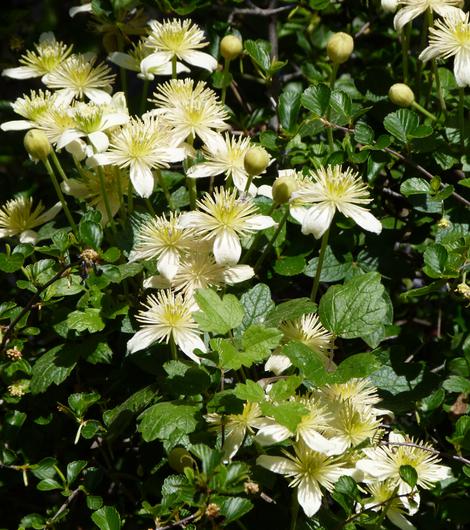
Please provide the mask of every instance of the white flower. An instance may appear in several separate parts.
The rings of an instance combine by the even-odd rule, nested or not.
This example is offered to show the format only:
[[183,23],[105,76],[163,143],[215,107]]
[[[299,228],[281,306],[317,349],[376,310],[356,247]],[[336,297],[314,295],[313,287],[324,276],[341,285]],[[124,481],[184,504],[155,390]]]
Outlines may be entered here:
[[37,123],[42,116],[46,114],[49,109],[55,105],[56,96],[49,91],[44,91],[40,90],[37,92],[32,90],[29,96],[24,95],[24,96],[16,99],[12,106],[15,113],[26,119],[20,120],[15,120],[2,123],[0,127],[3,131],[18,130],[26,130],[32,128],[37,127]]
[[16,67],[3,70],[2,75],[12,78],[19,79],[26,79],[40,77],[53,71],[66,60],[72,51],[72,46],[68,46],[61,42],[57,42],[52,32],[47,32],[40,35],[39,43],[35,44],[35,51],[28,51],[21,57],[19,61],[23,66]]
[[423,50],[419,57],[420,60],[427,61],[433,58],[448,58],[454,56],[454,73],[458,87],[470,86],[470,31],[469,14],[456,9],[456,12],[448,15],[444,19],[435,21],[435,26],[429,28],[429,46]]
[[397,13],[394,18],[394,26],[397,31],[401,31],[405,25],[425,12],[429,9],[441,16],[446,16],[457,10],[463,6],[463,0],[399,0],[399,5],[403,6]]
[[398,7],[399,0],[381,0],[381,6],[384,11],[388,13],[392,13],[396,11]]
[[43,77],[43,82],[50,88],[57,90],[57,98],[58,104],[63,104],[68,105],[75,98],[81,99],[85,96],[98,105],[103,104],[109,104],[111,101],[110,93],[112,89],[112,84],[115,77],[108,66],[103,63],[94,66],[95,58],[80,54],[71,56],[51,72],[47,74]]
[[161,276],[171,283],[179,269],[181,258],[188,254],[194,246],[194,234],[191,229],[181,228],[177,225],[181,216],[171,211],[168,220],[164,213],[161,217],[150,218],[144,222],[137,228],[136,243],[132,251],[129,256],[129,261],[146,260],[156,258],[158,259],[157,269]]
[[61,202],[56,203],[53,207],[46,211],[41,201],[33,209],[33,198],[24,196],[8,201],[0,207],[0,238],[19,236],[20,243],[30,243],[34,244],[37,240],[37,234],[33,229],[53,219],[61,209]]
[[92,13],[93,9],[92,8],[92,2],[87,2],[89,3],[82,4],[78,6],[73,7],[69,9],[69,15],[72,19],[76,14],[81,13]]
[[[366,458],[359,460],[355,466],[366,474],[365,482],[381,481],[390,480],[394,487],[398,488],[398,494],[405,496],[413,492],[413,488],[400,477],[400,467],[406,465],[414,468],[417,475],[417,486],[426,489],[432,488],[434,484],[451,477],[450,468],[439,464],[440,458],[429,444],[418,444],[422,447],[416,447],[416,442],[397,433],[389,433],[389,445],[363,449]],[[411,507],[407,499],[403,501],[406,507]]]
[[216,59],[208,54],[198,50],[208,45],[204,40],[204,35],[198,26],[188,19],[183,20],[177,19],[167,21],[159,22],[154,20],[149,22],[150,28],[150,33],[145,42],[147,46],[153,49],[153,53],[142,61],[141,68],[143,72],[170,62],[175,58],[186,63],[212,71],[216,69],[217,65]]
[[190,358],[199,364],[200,360],[194,352],[196,348],[206,353],[207,349],[199,336],[200,332],[196,323],[192,317],[194,306],[192,300],[186,300],[182,294],[175,294],[168,290],[159,292],[155,295],[149,295],[145,304],[146,310],[140,310],[136,318],[142,325],[141,329],[127,342],[127,352],[132,353],[144,349],[156,342],[168,342],[173,339],[175,344]]
[[348,474],[348,470],[344,468],[344,464],[338,459],[309,449],[303,443],[294,445],[295,456],[284,450],[282,451],[288,458],[264,455],[259,457],[255,463],[275,473],[281,474],[291,479],[289,485],[291,487],[297,487],[297,498],[307,517],[311,517],[320,509],[322,496],[321,486],[328,491],[333,491],[335,482],[343,475]]
[[318,240],[329,228],[337,209],[344,215],[351,218],[360,226],[366,230],[379,234],[382,228],[380,221],[373,216],[367,209],[357,204],[367,204],[371,202],[366,185],[355,171],[349,168],[345,171],[338,165],[323,167],[311,173],[312,181],[305,181],[299,189],[292,194],[293,201],[297,198],[314,204],[305,213],[302,220],[302,234],[313,234]]
[[[187,176],[191,178],[200,178],[218,175],[222,173],[226,174],[227,179],[231,178],[235,187],[241,192],[244,192],[248,178],[244,165],[244,159],[247,152],[250,148],[250,138],[242,136],[236,137],[225,132],[225,136],[218,134],[208,138],[208,143],[203,147],[204,161],[194,165],[187,171]],[[249,191],[249,195],[256,195],[257,188],[251,183]]]
[[219,132],[230,127],[226,122],[228,115],[224,107],[213,90],[207,87],[206,82],[198,82],[194,87],[194,81],[190,79],[179,80],[173,79],[159,86],[153,96],[158,109],[152,113],[163,113],[173,127],[173,135],[176,142],[181,143],[189,137],[193,139],[197,136],[206,144],[210,144],[211,140],[215,138]]
[[237,190],[215,189],[213,197],[206,193],[204,198],[198,201],[197,205],[200,211],[187,212],[183,213],[179,225],[186,228],[192,227],[197,234],[207,240],[213,241],[213,252],[217,263],[234,265],[238,262],[241,255],[241,247],[240,238],[253,232],[265,229],[275,225],[275,221],[269,216],[256,214],[257,208],[250,199],[236,199]]
[[185,156],[184,149],[176,147],[175,140],[168,124],[161,117],[145,115],[142,119],[138,118],[132,119],[111,137],[109,152],[96,154],[90,162],[100,165],[112,164],[124,168],[129,167],[131,181],[137,193],[142,197],[149,197],[153,191],[154,185],[154,178],[151,170],[155,168],[168,167],[169,163],[183,160]]

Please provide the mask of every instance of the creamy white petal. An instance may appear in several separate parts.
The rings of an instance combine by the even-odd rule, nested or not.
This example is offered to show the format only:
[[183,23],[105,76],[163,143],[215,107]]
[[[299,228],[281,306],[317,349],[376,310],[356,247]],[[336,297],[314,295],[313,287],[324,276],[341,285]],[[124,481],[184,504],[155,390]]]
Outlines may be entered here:
[[[73,89],[65,88],[59,90],[55,92],[56,96],[55,103],[56,106],[62,106],[67,107],[75,97],[75,92]],[[46,78],[47,80],[47,75],[42,78],[43,82],[47,85]]]
[[250,230],[261,230],[269,228],[277,225],[276,221],[272,217],[265,215],[254,215],[249,219],[245,222],[245,226]]
[[84,92],[87,97],[93,102],[98,105],[110,104],[112,100],[110,94],[103,90],[98,89],[94,88],[85,88]]
[[401,514],[398,510],[393,508],[394,507],[389,507],[386,514],[387,518],[396,526],[402,530],[416,530],[416,527]]
[[270,371],[277,375],[279,375],[289,368],[292,364],[290,360],[287,356],[283,355],[276,354],[272,354],[266,362],[264,367],[266,371]]
[[53,219],[59,212],[62,208],[62,203],[58,202],[48,210],[39,215],[36,220],[37,225],[45,223]]
[[18,66],[20,67],[8,68],[3,70],[1,75],[15,79],[26,79],[38,77],[42,74],[35,69],[27,66]]
[[127,343],[127,353],[133,353],[142,350],[148,347],[154,343],[157,339],[155,332],[152,328],[143,328],[136,332],[136,333]]
[[282,442],[287,439],[293,435],[287,428],[275,422],[270,423],[266,424],[265,426],[261,427],[256,436],[256,440],[259,444],[264,445],[271,445]]
[[187,176],[191,178],[203,178],[217,175],[223,172],[223,168],[218,167],[213,164],[207,163],[202,162],[194,165],[187,171]]
[[203,353],[207,352],[206,346],[199,336],[194,332],[188,331],[184,331],[173,329],[172,333],[176,344],[186,355],[197,363],[200,364],[201,361],[197,355],[193,353],[195,349],[201,350]]
[[179,219],[177,224],[178,228],[190,228],[195,226],[202,227],[206,223],[206,219],[204,215],[200,212],[192,211],[194,212],[184,212]]
[[459,50],[454,59],[454,73],[458,87],[470,86],[470,50],[465,49]]
[[71,129],[67,130],[63,133],[61,135],[57,141],[56,145],[57,149],[61,149],[63,148],[73,141],[78,139],[84,136],[84,133],[75,129]]
[[425,62],[432,59],[436,57],[440,54],[440,49],[434,46],[429,46],[423,50],[418,57],[420,61]]
[[[166,289],[171,287],[171,282],[166,279],[160,275],[154,275],[144,280],[143,285],[145,289]],[[129,255],[129,262],[131,262],[131,255]]]
[[298,468],[296,464],[291,460],[286,458],[266,455],[261,455],[256,459],[256,464],[269,470],[275,473],[282,474],[284,475],[298,472]]
[[401,31],[405,25],[415,18],[424,13],[427,8],[426,4],[421,4],[417,6],[407,6],[400,9],[397,13],[394,18],[394,26],[397,31]]
[[172,249],[166,249],[161,255],[158,261],[157,268],[158,272],[166,279],[171,282],[175,276],[178,270],[180,260],[178,252]]
[[150,71],[153,69],[158,68],[168,63],[171,63],[172,55],[170,52],[162,51],[158,51],[160,52],[155,52],[149,55],[141,61],[140,66],[140,70],[143,72]]
[[303,509],[307,517],[312,517],[320,509],[322,496],[320,488],[317,482],[309,478],[304,478],[298,486],[297,497],[299,504]]
[[302,234],[313,234],[316,239],[319,239],[329,228],[333,219],[335,211],[335,207],[330,203],[324,202],[315,205],[308,209],[304,216],[302,223]]
[[96,131],[89,134],[88,137],[91,143],[97,152],[105,152],[109,145],[109,138],[104,132],[100,131]]
[[272,199],[272,186],[266,185],[262,185],[258,187],[258,191],[257,194],[260,195],[267,197]]
[[360,226],[364,229],[373,233],[380,234],[382,230],[382,226],[380,221],[367,210],[359,206],[349,203],[345,204],[338,205],[338,210],[346,216],[351,218]]
[[140,71],[139,64],[129,55],[122,52],[113,52],[108,56],[108,60],[113,63],[120,67],[130,70],[135,71]]
[[247,265],[237,265],[226,268],[223,272],[224,283],[231,285],[245,281],[253,277],[254,275],[254,270],[251,266]]
[[69,16],[73,18],[76,14],[83,13],[91,13],[92,11],[92,2],[73,7],[69,9]]
[[87,198],[90,194],[89,190],[85,183],[77,179],[70,178],[61,183],[61,187],[64,193],[71,195],[77,198],[82,199]]
[[68,143],[65,147],[66,151],[70,153],[77,161],[81,161],[89,155],[87,148],[91,148],[83,140],[79,139],[75,139]]
[[240,259],[242,249],[239,238],[236,233],[230,230],[224,230],[216,236],[213,246],[213,251],[216,262],[223,265],[235,265]]
[[4,131],[9,131],[26,130],[31,128],[35,126],[34,122],[27,120],[13,120],[11,121],[5,122],[0,125],[0,129]]
[[246,429],[237,427],[229,431],[226,437],[222,448],[227,458],[231,459],[237,452],[241,446],[243,442],[245,435]]
[[130,178],[135,189],[137,193],[140,197],[147,198],[152,194],[155,184],[153,175],[151,169],[146,165],[137,161],[132,161],[130,167]]
[[180,56],[182,60],[188,63],[210,71],[214,71],[217,67],[218,64],[216,59],[212,56],[204,52],[194,50],[184,51]]
[[37,232],[33,230],[25,230],[20,234],[19,239],[20,242],[25,244],[29,243],[30,244],[34,244],[37,242],[38,236]]
[[301,428],[298,432],[299,434],[306,444],[309,447],[313,450],[324,454],[328,454],[331,449],[331,445],[329,440],[316,431],[312,429],[305,428],[303,429]]

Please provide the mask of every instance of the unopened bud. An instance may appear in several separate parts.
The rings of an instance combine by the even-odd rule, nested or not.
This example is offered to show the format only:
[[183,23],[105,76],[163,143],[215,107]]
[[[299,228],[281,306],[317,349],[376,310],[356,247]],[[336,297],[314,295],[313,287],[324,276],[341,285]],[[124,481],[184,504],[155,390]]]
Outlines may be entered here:
[[290,199],[293,192],[297,190],[298,186],[295,177],[291,176],[281,176],[274,181],[272,188],[272,197],[274,202],[278,204],[283,204],[288,203]]
[[220,52],[223,58],[229,60],[233,60],[237,58],[241,54],[243,50],[243,45],[241,39],[234,35],[227,35],[221,40],[220,45]]
[[215,503],[212,503],[208,504],[206,509],[205,514],[209,519],[213,519],[219,516],[220,514],[220,507]]
[[184,473],[184,468],[193,466],[194,460],[190,453],[186,449],[182,447],[176,447],[169,453],[168,458],[168,462],[171,468],[180,473]]
[[384,11],[388,13],[393,13],[397,10],[398,6],[398,0],[381,0],[381,6],[383,10]]
[[336,64],[341,64],[347,61],[351,55],[353,51],[354,47],[354,41],[352,37],[348,34],[343,32],[338,32],[333,35],[329,40],[327,44],[327,54],[331,61]]
[[24,146],[26,150],[33,160],[39,160],[44,161],[52,151],[51,145],[46,135],[43,131],[36,129],[31,129],[25,134],[24,141]]
[[390,87],[388,95],[391,101],[396,105],[402,107],[408,107],[412,105],[415,99],[414,93],[411,88],[407,85],[403,83],[396,83]]
[[267,167],[269,163],[269,155],[265,149],[261,147],[252,147],[246,152],[244,160],[244,165],[245,169],[250,176],[258,175],[264,171]]

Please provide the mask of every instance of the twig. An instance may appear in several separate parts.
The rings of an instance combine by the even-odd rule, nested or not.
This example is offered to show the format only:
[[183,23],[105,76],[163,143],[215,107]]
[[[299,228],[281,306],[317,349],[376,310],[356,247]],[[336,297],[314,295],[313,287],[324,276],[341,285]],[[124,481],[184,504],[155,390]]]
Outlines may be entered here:
[[460,456],[447,453],[428,447],[410,442],[392,442],[382,441],[379,443],[383,445],[396,446],[400,446],[413,447],[421,449],[445,458],[452,459],[460,462],[467,465],[470,465],[470,460]]
[[154,530],[168,530],[182,526],[183,526],[195,519],[200,515],[197,511],[196,513],[186,517],[175,523],[162,527],[156,527],[156,529]]
[[74,490],[72,492],[67,498],[66,500],[52,518],[48,520],[46,524],[49,526],[50,525],[62,514],[73,501],[78,494],[81,490],[80,486]]
[[265,9],[254,6],[251,8],[241,8],[233,9],[228,19],[229,24],[230,22],[231,24],[236,15],[250,15],[264,17],[269,17],[283,12],[288,11],[294,8],[296,4],[290,4],[285,6],[270,8]]
[[[434,176],[422,166],[414,161],[406,157],[397,151],[387,147],[386,147],[381,150],[386,152],[396,157],[408,165],[414,168],[429,180],[433,179]],[[340,126],[330,122],[324,118],[320,118],[320,121],[327,127],[336,129],[349,134],[354,134],[355,130],[353,127],[351,128]],[[452,196],[457,200],[466,206],[470,208],[470,201],[466,199],[462,196],[455,192],[452,192]]]
[[8,325],[4,333],[2,341],[0,345],[0,352],[2,352],[6,346],[15,327],[18,323],[23,317],[32,307],[37,300],[38,300],[41,293],[56,281],[60,279],[64,274],[72,268],[74,264],[69,264],[55,275],[52,279],[47,282],[42,286],[38,290],[29,300],[17,317]]

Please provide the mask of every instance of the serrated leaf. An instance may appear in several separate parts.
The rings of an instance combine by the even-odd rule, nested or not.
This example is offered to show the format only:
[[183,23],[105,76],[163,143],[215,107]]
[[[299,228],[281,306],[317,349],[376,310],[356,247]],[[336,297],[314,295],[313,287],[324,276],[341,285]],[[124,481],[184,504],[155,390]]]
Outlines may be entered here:
[[446,248],[442,245],[438,244],[434,244],[426,248],[423,256],[425,265],[424,271],[429,277],[434,278],[440,278],[445,272],[446,266],[448,259],[448,254]]
[[54,384],[58,385],[64,381],[70,374],[74,368],[79,357],[78,352],[65,347],[65,345],[59,345],[41,356],[35,363],[32,370],[32,377],[30,387],[32,394],[44,393],[50,385]]
[[20,269],[23,265],[24,261],[24,257],[21,253],[8,255],[2,253],[0,256],[0,270],[7,273],[11,273],[16,271]]
[[374,130],[368,125],[364,122],[359,122],[355,124],[354,133],[354,138],[358,143],[366,145],[371,144],[374,140]]
[[298,318],[305,314],[311,313],[316,311],[317,305],[308,298],[297,298],[280,304],[270,311],[268,314],[265,322],[266,326],[276,326],[281,322],[289,320],[293,320]]
[[270,351],[278,345],[283,335],[277,328],[268,328],[257,325],[251,325],[245,332],[242,338],[242,343],[245,350],[261,359],[269,355]]
[[301,403],[297,402],[289,401],[282,403],[276,403],[276,404],[265,402],[260,405],[263,414],[273,417],[277,423],[287,428],[290,432],[294,433],[303,416],[307,415],[309,411],[307,407]]
[[380,281],[380,274],[371,272],[350,280],[343,285],[330,287],[320,301],[319,314],[322,324],[336,335],[345,338],[355,338],[368,335],[376,329],[381,327],[386,320],[389,313],[389,307],[383,297],[384,288]]
[[351,99],[348,94],[340,90],[335,90],[331,92],[330,101],[330,115],[329,117],[331,122],[337,125],[343,126],[349,123],[351,119],[351,108],[352,104]]
[[105,325],[100,315],[100,309],[94,308],[87,308],[83,311],[78,310],[74,311],[68,315],[66,322],[67,329],[75,330],[80,333],[86,331],[93,333],[104,330]]
[[200,310],[193,315],[201,330],[223,335],[241,324],[244,316],[244,310],[242,305],[236,296],[230,294],[225,296],[221,299],[216,292],[210,289],[198,289],[194,296]]
[[69,395],[68,399],[68,403],[72,411],[79,417],[83,417],[83,416],[88,408],[98,401],[101,397],[98,393],[94,392],[89,393],[77,393]]
[[300,274],[304,271],[306,263],[305,262],[305,258],[301,255],[297,256],[281,256],[274,264],[274,271],[278,274],[284,276],[292,276]]
[[67,480],[67,484],[70,486],[76,479],[81,472],[87,465],[87,461],[83,460],[77,460],[79,461],[70,462],[67,466],[67,470],[66,474]]
[[402,142],[407,143],[412,136],[412,134],[417,128],[419,124],[419,118],[416,113],[408,109],[400,109],[387,115],[384,119],[384,126],[387,131]]
[[88,221],[81,221],[79,225],[79,236],[82,243],[96,250],[99,250],[103,237],[103,231],[101,226],[99,223]]
[[248,379],[245,383],[238,383],[235,388],[235,396],[242,400],[250,402],[255,403],[264,401],[265,397],[264,391],[260,385]]
[[313,113],[314,117],[322,117],[326,114],[330,101],[330,90],[325,84],[319,84],[308,88],[304,91],[301,97],[301,104]]
[[122,525],[120,516],[118,511],[112,506],[104,506],[92,514],[91,518],[95,524],[99,527],[100,530],[120,530]]
[[298,376],[288,376],[287,378],[275,382],[271,387],[269,393],[269,397],[273,402],[285,400],[295,394],[295,390],[299,387],[302,382],[302,378]]
[[411,178],[406,180],[401,184],[400,188],[400,192],[406,197],[414,195],[418,195],[427,194],[431,192],[431,188],[429,182],[424,179],[420,178]]
[[405,481],[412,489],[416,486],[418,479],[418,475],[416,470],[413,466],[409,465],[401,465],[399,469],[399,474],[401,479]]
[[43,491],[49,491],[59,489],[63,489],[63,485],[51,478],[46,478],[48,479],[41,480],[36,486],[38,490]]
[[450,377],[445,380],[442,384],[443,388],[449,392],[466,393],[470,393],[470,380],[464,377],[455,375],[451,375]]
[[271,299],[271,295],[269,287],[267,285],[260,283],[255,286],[241,296],[240,301],[245,311],[242,323],[242,328],[245,329],[252,324],[262,323],[266,318],[266,316],[274,306],[274,304]]
[[279,104],[278,111],[281,125],[287,132],[293,132],[297,125],[297,120],[300,108],[301,92],[288,88],[281,93],[279,100]]
[[271,64],[271,46],[269,42],[261,39],[255,41],[251,40],[245,40],[244,45],[245,50],[252,60],[265,72],[269,71]]
[[152,406],[141,414],[139,418],[140,422],[138,430],[142,433],[143,438],[147,443],[156,439],[162,440],[166,440],[176,431],[184,434],[188,434],[194,431],[196,427],[199,408],[197,406],[187,405],[171,402],[162,402]]
[[293,366],[297,368],[304,377],[316,385],[326,384],[328,375],[324,367],[324,361],[319,354],[317,354],[305,345],[299,342],[291,341],[282,348],[281,353],[289,358]]
[[227,497],[222,499],[217,503],[220,508],[220,512],[224,517],[224,526],[240,518],[247,513],[253,508],[252,502],[247,499],[240,497]]

